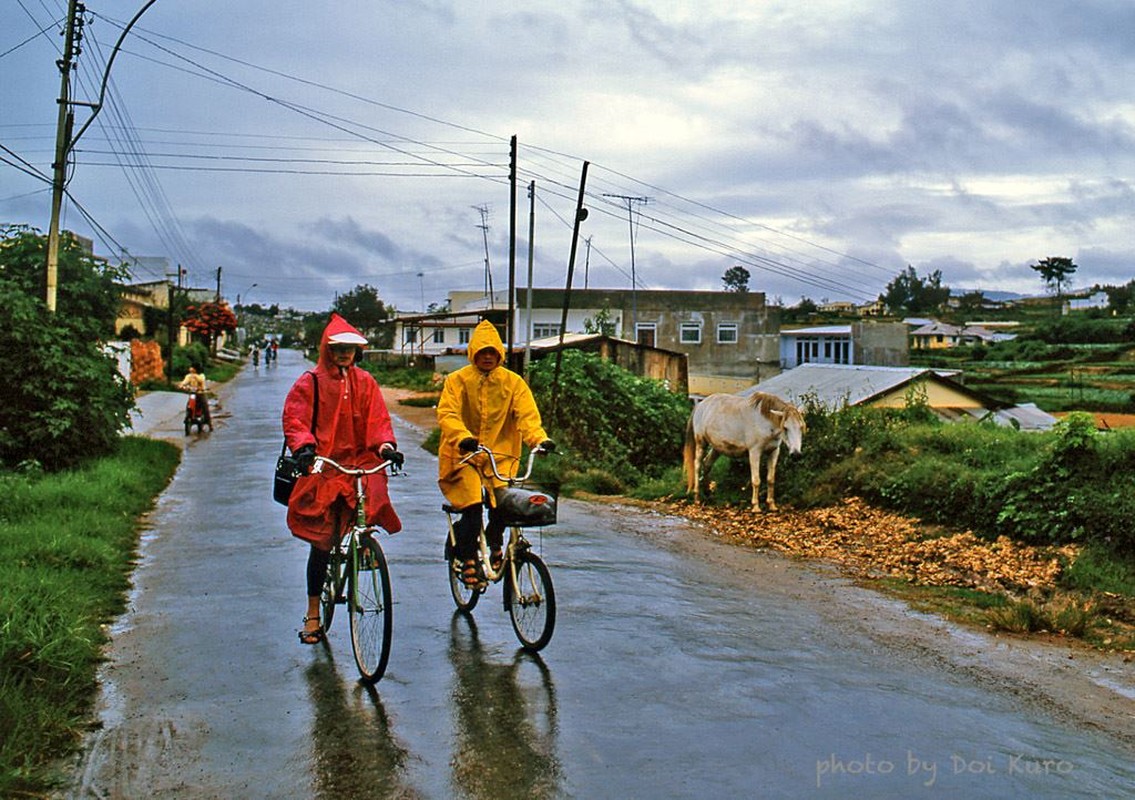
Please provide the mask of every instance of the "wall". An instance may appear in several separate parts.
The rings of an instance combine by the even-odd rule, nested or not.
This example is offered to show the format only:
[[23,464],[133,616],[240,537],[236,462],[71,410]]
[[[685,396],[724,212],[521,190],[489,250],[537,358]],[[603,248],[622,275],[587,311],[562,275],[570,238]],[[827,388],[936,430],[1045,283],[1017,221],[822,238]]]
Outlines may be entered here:
[[854,363],[862,365],[900,367],[910,366],[908,327],[902,323],[857,322],[852,324],[852,332]]

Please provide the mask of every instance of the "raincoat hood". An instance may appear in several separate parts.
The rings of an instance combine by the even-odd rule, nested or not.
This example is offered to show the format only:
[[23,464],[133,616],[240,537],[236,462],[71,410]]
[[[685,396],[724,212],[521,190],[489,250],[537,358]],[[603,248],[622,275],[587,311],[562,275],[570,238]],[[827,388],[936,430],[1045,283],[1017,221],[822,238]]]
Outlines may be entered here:
[[472,364],[477,353],[486,348],[493,348],[500,354],[502,364],[506,363],[506,354],[503,342],[495,326],[487,320],[482,320],[476,327],[471,336],[467,352],[468,361]]
[[324,369],[330,371],[336,368],[331,357],[330,344],[333,337],[345,334],[352,334],[365,343],[365,339],[360,332],[337,313],[332,313],[329,321],[322,334],[320,346],[318,365]]

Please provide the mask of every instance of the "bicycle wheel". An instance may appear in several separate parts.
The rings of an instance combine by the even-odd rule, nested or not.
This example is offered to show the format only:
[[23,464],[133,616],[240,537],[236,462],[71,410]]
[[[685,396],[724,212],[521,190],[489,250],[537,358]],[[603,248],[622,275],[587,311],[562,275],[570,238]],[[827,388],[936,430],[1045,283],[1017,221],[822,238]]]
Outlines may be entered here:
[[468,613],[473,610],[481,596],[482,590],[475,587],[468,586],[462,578],[462,562],[457,559],[451,559],[446,562],[451,593],[457,607],[460,611]]
[[513,566],[515,573],[515,587],[506,576],[506,604],[514,630],[524,649],[533,652],[541,650],[551,639],[555,622],[555,595],[548,568],[539,556],[529,551],[518,553]]
[[352,546],[349,599],[351,640],[357,666],[364,682],[373,683],[379,680],[385,672],[390,652],[393,616],[390,581],[387,563],[383,552],[374,539],[368,537],[366,551],[357,543]]
[[321,597],[322,624],[324,631],[328,631],[333,620],[336,604],[343,602],[342,594],[345,584],[346,557],[341,551],[341,547],[337,546],[331,550],[327,573]]

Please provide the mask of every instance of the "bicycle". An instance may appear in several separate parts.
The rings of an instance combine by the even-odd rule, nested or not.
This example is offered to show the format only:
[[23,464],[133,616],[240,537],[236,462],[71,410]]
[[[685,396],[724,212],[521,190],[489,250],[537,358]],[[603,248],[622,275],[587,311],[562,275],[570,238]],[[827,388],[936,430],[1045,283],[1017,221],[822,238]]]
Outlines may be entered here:
[[366,525],[364,477],[388,469],[391,475],[399,475],[399,465],[389,459],[372,468],[354,468],[341,465],[329,458],[316,456],[312,474],[320,473],[325,464],[355,478],[357,499],[355,519],[352,524],[348,515],[344,520],[344,527],[331,551],[327,575],[321,596],[322,623],[325,633],[331,627],[336,605],[346,604],[350,612],[349,627],[355,660],[362,680],[369,685],[377,682],[385,672],[390,653],[393,619],[393,610],[389,569],[383,551],[374,535],[381,527]]
[[493,476],[508,486],[498,491],[497,504],[509,530],[509,540],[503,551],[501,564],[494,569],[482,519],[476,560],[480,580],[473,586],[465,582],[462,561],[455,557],[456,549],[455,517],[460,517],[460,510],[448,503],[441,506],[447,515],[448,529],[446,556],[451,593],[458,609],[470,614],[490,584],[503,581],[503,603],[522,648],[530,652],[537,652],[547,645],[553,635],[556,607],[555,594],[548,567],[523,534],[522,528],[555,524],[555,500],[550,494],[522,488],[530,476],[536,455],[546,452],[539,448],[531,449],[523,476],[507,477],[500,474],[494,453],[481,444],[477,449],[459,462],[473,468],[472,459],[483,454]]

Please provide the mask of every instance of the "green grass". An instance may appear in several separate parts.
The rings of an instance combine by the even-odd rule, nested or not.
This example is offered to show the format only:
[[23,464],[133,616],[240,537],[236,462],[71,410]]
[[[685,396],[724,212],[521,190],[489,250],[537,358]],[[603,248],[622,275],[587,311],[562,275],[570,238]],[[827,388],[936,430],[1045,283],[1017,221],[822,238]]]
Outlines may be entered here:
[[43,475],[0,475],[0,677],[0,796],[39,795],[51,787],[51,763],[78,745],[93,702],[97,667],[106,638],[102,626],[122,611],[137,541],[137,520],[170,480],[179,460],[179,451],[172,444],[127,436],[115,454],[73,471]]

